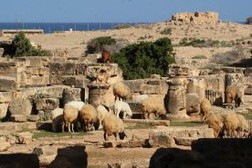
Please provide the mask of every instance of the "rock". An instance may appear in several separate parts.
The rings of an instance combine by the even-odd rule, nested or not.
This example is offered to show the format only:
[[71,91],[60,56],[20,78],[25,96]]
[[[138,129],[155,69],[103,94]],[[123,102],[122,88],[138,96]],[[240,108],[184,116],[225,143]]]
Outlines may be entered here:
[[16,91],[17,87],[16,78],[12,77],[2,76],[0,76],[0,91],[8,92],[11,91]]
[[81,89],[79,88],[66,88],[63,90],[62,97],[62,102],[63,102],[62,104],[64,105],[69,102],[75,100],[81,101],[82,100],[81,97],[82,99],[81,93]]
[[3,152],[8,150],[11,146],[10,142],[1,142],[0,145],[0,152]]
[[104,140],[103,145],[105,148],[109,148],[116,147],[117,144],[115,142],[109,141],[105,141]]
[[32,138],[33,134],[29,132],[19,132],[21,133],[17,133],[15,134],[16,138],[16,143],[19,144],[28,144],[32,142]]
[[197,93],[187,93],[186,96],[186,112],[189,116],[192,115],[197,115],[200,111],[200,102],[199,97]]
[[10,120],[14,122],[26,122],[27,120],[27,116],[26,115],[18,114],[13,114],[12,116],[11,114]]
[[50,111],[58,107],[59,107],[59,99],[55,98],[39,98],[34,101],[35,102],[36,110],[39,111]]
[[175,137],[174,140],[175,138],[175,142],[177,145],[190,146],[191,146],[191,143],[195,140],[197,140],[197,138],[185,137]]
[[150,147],[173,147],[175,144],[173,137],[166,133],[167,132],[159,131],[155,131],[155,130],[150,133],[148,142]]
[[0,57],[2,57],[4,53],[4,48],[0,48]]
[[31,115],[27,117],[27,120],[33,122],[39,121],[40,119],[39,115]]
[[0,103],[0,118],[2,118],[6,117],[8,109],[9,103]]
[[10,102],[9,106],[9,110],[11,115],[17,114],[26,115],[24,116],[29,116],[31,114],[32,110],[32,105],[30,101],[28,100],[30,99],[24,98],[18,98],[14,99],[14,100]]

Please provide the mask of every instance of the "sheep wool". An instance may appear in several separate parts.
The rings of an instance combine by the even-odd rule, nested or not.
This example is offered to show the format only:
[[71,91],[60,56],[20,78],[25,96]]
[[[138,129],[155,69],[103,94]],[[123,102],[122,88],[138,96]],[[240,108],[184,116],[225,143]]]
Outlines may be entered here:
[[202,116],[203,120],[203,122],[210,113],[211,111],[211,105],[210,101],[206,98],[205,98],[201,101],[200,106],[200,113]]
[[151,114],[155,114],[156,116],[159,115],[166,114],[166,111],[164,103],[164,97],[162,96],[158,96],[156,97],[149,97],[143,100],[142,103],[142,108],[145,120],[146,119],[150,119]]
[[55,109],[51,112],[52,126],[52,130],[53,132],[57,132],[59,127],[62,126],[63,122],[63,109],[61,108],[57,108]]
[[90,104],[87,104],[83,106],[79,112],[79,118],[82,123],[83,123],[83,127],[86,132],[91,126],[94,126],[96,130],[98,129],[99,125],[99,121],[97,111],[95,107]]
[[113,114],[111,113],[110,113],[106,115],[102,123],[104,132],[104,140],[106,141],[108,140],[108,136],[114,135],[114,136],[117,141],[117,135],[119,135],[119,137],[122,141],[126,135],[124,131],[124,124],[122,120]]
[[113,93],[115,97],[115,100],[130,99],[132,98],[132,96],[130,88],[128,86],[121,82],[117,83],[116,83],[113,88]]
[[206,118],[206,122],[208,125],[208,127],[213,129],[214,131],[214,135],[216,138],[219,137],[223,130],[224,124],[222,116],[218,114],[212,113],[210,113]]
[[119,118],[120,113],[123,113],[122,118],[123,119],[127,118],[125,117],[127,116],[132,117],[133,113],[132,115],[132,111],[128,103],[118,100],[117,99],[114,105],[114,107],[115,115]]

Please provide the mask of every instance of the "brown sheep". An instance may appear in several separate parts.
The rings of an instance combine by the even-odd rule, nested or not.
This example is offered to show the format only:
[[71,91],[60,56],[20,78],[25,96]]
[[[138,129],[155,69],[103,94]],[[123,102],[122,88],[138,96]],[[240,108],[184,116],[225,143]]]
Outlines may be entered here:
[[233,108],[232,102],[234,101],[235,105],[236,108],[240,106],[243,102],[242,98],[244,93],[245,87],[246,86],[239,86],[234,84],[234,85],[227,86],[226,91],[226,100],[228,107],[229,108]]
[[234,138],[238,138],[242,133],[247,132],[248,132],[249,127],[248,125],[248,121],[242,115],[234,113],[229,113],[223,116],[224,122],[224,127],[228,137]]
[[103,48],[102,51],[102,55],[101,62],[104,63],[112,63],[111,55],[109,51]]
[[214,113],[210,113],[206,118],[206,120],[205,118],[207,125],[208,123],[208,127],[213,129],[214,131],[214,137],[221,137],[221,135],[223,132],[224,122],[222,116],[219,114]]
[[205,120],[210,113],[211,111],[211,105],[210,101],[206,98],[205,98],[201,101],[200,106],[200,114],[202,118],[203,121],[205,121]]

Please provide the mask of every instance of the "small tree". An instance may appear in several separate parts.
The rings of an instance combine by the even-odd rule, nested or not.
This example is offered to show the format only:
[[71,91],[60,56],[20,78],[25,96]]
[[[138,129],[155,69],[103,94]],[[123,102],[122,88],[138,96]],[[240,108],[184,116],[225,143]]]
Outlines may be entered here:
[[29,56],[43,56],[47,55],[47,56],[51,55],[48,51],[42,50],[40,46],[37,48],[33,47],[31,44],[29,39],[24,36],[26,35],[22,32],[19,32],[14,38],[12,41],[11,46],[13,53],[12,57]]
[[246,20],[246,24],[252,24],[252,17],[248,17]]
[[123,75],[125,79],[137,79],[150,77],[151,74],[159,74],[162,76],[167,76],[168,72],[168,65],[175,62],[173,50],[170,39],[166,38],[161,38],[154,42],[140,42],[139,44],[135,44],[129,45],[121,50],[119,53],[113,54],[112,58],[114,62],[118,63],[119,67],[123,70]]

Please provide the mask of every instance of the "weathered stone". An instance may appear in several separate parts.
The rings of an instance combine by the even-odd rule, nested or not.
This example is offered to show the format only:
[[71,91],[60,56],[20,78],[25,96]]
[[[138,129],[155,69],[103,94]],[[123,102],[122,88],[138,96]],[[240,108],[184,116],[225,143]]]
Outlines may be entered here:
[[40,119],[39,115],[31,115],[27,117],[27,120],[33,122],[39,121]]
[[176,119],[180,119],[189,118],[189,117],[186,113],[186,89],[187,81],[185,78],[181,77],[176,77],[171,80],[167,81],[169,86],[168,94],[167,97],[168,101],[166,105],[167,109],[168,109],[169,117]]
[[1,136],[3,137],[0,137],[0,152],[3,152],[8,150],[11,146],[10,142],[8,142],[5,136]]
[[24,116],[29,116],[31,114],[32,110],[32,105],[30,101],[28,100],[30,99],[22,98],[18,98],[14,99],[14,100],[10,102],[9,106],[9,110],[11,115],[17,114],[26,115]]
[[6,92],[10,91],[14,91],[18,88],[17,87],[16,79],[12,77],[2,76],[0,76],[0,91],[4,91]]
[[59,99],[53,98],[39,98],[34,101],[35,103],[36,110],[41,111],[39,110],[46,111],[50,111],[58,107],[59,107]]
[[64,90],[63,88],[62,99],[62,104],[64,105],[69,102],[74,100],[78,100],[79,101],[83,100],[85,96],[82,89],[80,88],[65,88]]
[[175,137],[174,140],[175,138],[175,142],[177,145],[190,146],[191,146],[191,143],[198,138],[184,137]]
[[14,122],[26,122],[27,120],[27,116],[26,115],[18,114],[13,114],[10,116],[10,120]]
[[9,104],[7,103],[0,103],[0,118],[2,118],[6,117],[8,109]]
[[4,48],[1,48],[0,46],[0,57],[2,57],[4,53]]
[[111,148],[116,147],[117,144],[115,142],[109,141],[104,141],[103,144],[104,147],[107,148]]
[[9,103],[13,98],[13,92],[0,92],[0,103]]
[[197,93],[187,93],[186,96],[186,112],[189,116],[191,115],[195,115],[199,113],[200,111],[200,102],[199,97]]
[[85,86],[88,82],[88,81],[85,77],[84,75],[78,75],[80,76],[73,75],[75,76],[63,76],[63,84],[71,87],[80,88],[84,88]]
[[95,107],[99,105],[99,104],[106,103],[105,97],[104,97],[108,90],[110,86],[111,85],[105,84],[101,84],[103,85],[97,84],[88,84],[89,92],[89,103],[94,106],[95,106]]
[[144,144],[144,140],[131,140],[129,141],[122,141],[117,144],[116,147],[123,148],[129,148],[142,147]]
[[22,132],[14,134],[16,135],[16,143],[21,144],[28,144],[32,142],[32,136],[33,134],[29,132]]
[[165,132],[161,131],[152,131],[149,136],[149,140],[148,142],[151,147],[173,147],[175,143],[174,144],[174,140],[173,137]]
[[190,13],[184,12],[182,13],[177,13],[173,15],[171,21],[178,24],[179,23],[186,23],[203,24],[205,23],[210,24],[208,23],[214,24],[218,23],[219,19],[218,17],[218,13],[214,12],[200,12]]
[[1,142],[0,145],[0,152],[3,152],[8,150],[11,146],[10,142]]

